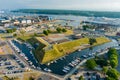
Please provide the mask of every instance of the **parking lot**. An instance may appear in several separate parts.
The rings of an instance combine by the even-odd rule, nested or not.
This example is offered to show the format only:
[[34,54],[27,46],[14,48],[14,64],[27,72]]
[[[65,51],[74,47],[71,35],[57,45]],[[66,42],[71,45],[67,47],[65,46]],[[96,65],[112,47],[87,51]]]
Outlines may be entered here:
[[26,67],[19,59],[19,57],[18,59],[15,55],[9,54],[8,55],[4,55],[0,56],[0,74],[10,74],[21,73],[25,71]]

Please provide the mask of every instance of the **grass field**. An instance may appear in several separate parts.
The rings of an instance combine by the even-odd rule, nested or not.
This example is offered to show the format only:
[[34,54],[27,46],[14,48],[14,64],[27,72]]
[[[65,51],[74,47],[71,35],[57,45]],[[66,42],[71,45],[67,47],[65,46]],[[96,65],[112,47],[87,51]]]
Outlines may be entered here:
[[[45,50],[44,56],[42,60],[42,63],[45,63],[53,60],[63,56],[67,54],[69,54],[77,50],[76,49],[75,47],[80,46],[84,44],[88,44],[89,43],[89,39],[87,38],[83,38],[81,39],[80,39],[72,41],[61,43],[62,44],[57,44],[53,45],[53,49],[46,51]],[[97,42],[98,43],[93,44],[95,45],[93,46],[105,43],[110,41],[110,40],[104,37],[98,37],[100,38],[96,38]]]
[[[39,37],[36,37],[32,35],[24,35],[26,36],[21,36],[18,38],[24,41],[27,41],[33,45],[37,43],[39,43],[38,49],[37,47],[35,51],[34,49],[34,54],[38,61],[42,63],[46,63],[55,59],[57,59],[67,54],[69,54],[77,50],[77,48],[75,48],[85,44],[89,44],[89,40],[88,38],[84,38],[76,40],[66,42],[58,44],[55,44],[51,46],[53,47],[49,50],[43,50],[50,45],[50,44]],[[103,37],[98,37],[100,38],[96,38],[97,42],[97,44],[96,42],[93,46],[105,43],[111,41],[107,38]],[[69,33],[70,34],[72,34],[71,30]]]
[[3,54],[4,54],[4,53],[1,47],[0,48],[0,55]]
[[71,30],[66,30],[68,31],[64,33],[67,35],[72,35],[73,33],[73,31]]
[[23,73],[23,80],[31,80],[30,77],[33,77],[35,79],[41,75],[41,73],[34,71],[35,72],[27,73]]
[[32,35],[26,35],[24,36],[20,36],[16,38],[20,40],[22,41],[26,41],[32,37]]
[[43,44],[45,44],[47,46],[51,45],[46,41],[39,37],[36,37],[37,40]]

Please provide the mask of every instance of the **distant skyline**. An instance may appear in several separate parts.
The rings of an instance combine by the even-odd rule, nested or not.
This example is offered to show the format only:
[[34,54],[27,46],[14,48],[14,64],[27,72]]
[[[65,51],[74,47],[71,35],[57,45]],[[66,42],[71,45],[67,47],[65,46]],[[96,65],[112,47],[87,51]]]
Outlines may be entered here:
[[89,10],[93,11],[91,10],[98,11],[120,11],[120,0],[0,0],[0,9],[64,9],[68,10],[66,9],[71,10]]

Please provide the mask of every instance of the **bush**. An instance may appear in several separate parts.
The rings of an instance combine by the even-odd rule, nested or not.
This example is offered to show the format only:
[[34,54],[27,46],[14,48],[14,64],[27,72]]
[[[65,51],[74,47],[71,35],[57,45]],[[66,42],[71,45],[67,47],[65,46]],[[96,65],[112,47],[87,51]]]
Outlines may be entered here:
[[83,28],[83,30],[87,30],[88,27],[89,29],[89,26],[87,25],[82,26]]
[[94,69],[97,65],[94,59],[89,59],[91,60],[87,60],[86,64],[87,68],[92,69]]
[[47,32],[50,33],[51,33],[51,30],[48,29]]
[[16,31],[16,28],[12,28],[14,29],[9,29],[5,30],[8,32],[6,33],[12,33]]
[[96,39],[94,38],[89,38],[89,44],[92,45],[95,43],[97,43]]
[[110,65],[109,64],[107,60],[103,58],[104,59],[96,59],[97,66],[98,65],[102,66],[100,67],[106,66]]
[[[109,69],[106,74],[108,75],[108,77],[115,79],[113,80],[118,80],[120,74],[119,73],[116,69]],[[109,78],[109,80],[110,80],[110,79]]]
[[68,31],[64,28],[63,27],[62,32],[66,32]]
[[118,54],[116,50],[117,49],[111,48],[110,48],[108,52],[108,56],[110,63],[110,64],[112,68],[116,68],[118,65]]
[[56,30],[58,33],[61,33],[62,29],[58,27]]
[[49,35],[48,31],[46,30],[44,30],[43,33],[44,34],[47,36]]
[[108,70],[108,67],[103,67],[103,70],[102,71],[106,74]]
[[81,76],[80,75],[79,80],[84,80],[83,76]]
[[12,35],[15,37],[18,35],[16,33]]

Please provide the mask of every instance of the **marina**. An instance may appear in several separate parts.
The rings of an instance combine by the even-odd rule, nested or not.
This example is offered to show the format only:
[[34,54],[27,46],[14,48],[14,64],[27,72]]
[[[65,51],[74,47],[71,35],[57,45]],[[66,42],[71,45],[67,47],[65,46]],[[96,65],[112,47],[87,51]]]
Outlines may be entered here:
[[[60,59],[53,61],[52,61],[47,64],[41,64],[37,62],[32,53],[30,49],[24,44],[19,44],[17,41],[16,43],[13,39],[12,43],[14,43],[17,47],[18,45],[18,47],[23,53],[21,54],[23,54],[27,57],[29,62],[33,67],[37,69],[41,69],[46,72],[50,72],[58,75],[64,75],[68,73],[69,73],[70,69],[71,70],[76,66],[83,60],[87,58],[92,57],[97,53],[98,55],[98,53],[106,51],[108,48],[113,47],[118,45],[117,42],[118,41],[112,40],[112,42],[107,43],[100,45],[94,47],[91,54],[90,52],[89,54],[89,49],[85,49],[78,52],[78,51],[75,52],[66,56],[60,58]],[[62,66],[59,66],[60,65]]]

